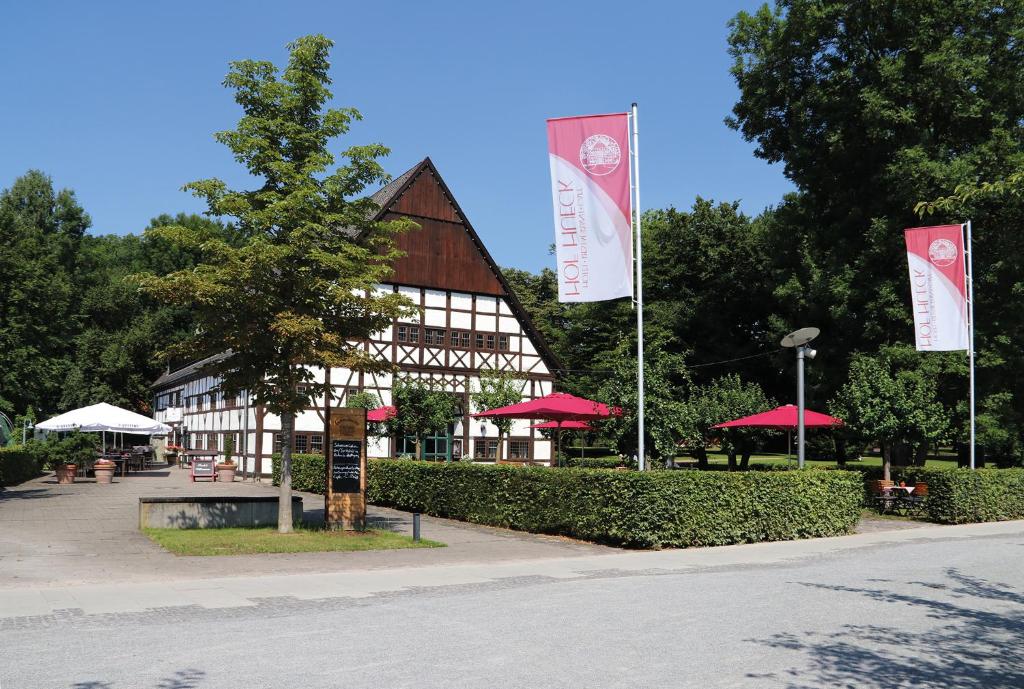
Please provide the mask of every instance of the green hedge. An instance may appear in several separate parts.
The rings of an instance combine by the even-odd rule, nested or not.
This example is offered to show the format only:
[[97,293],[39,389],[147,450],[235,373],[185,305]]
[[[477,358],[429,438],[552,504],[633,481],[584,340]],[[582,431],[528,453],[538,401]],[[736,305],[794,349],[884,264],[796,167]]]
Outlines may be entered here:
[[[326,491],[326,472],[324,454],[292,454],[292,489],[323,495]],[[272,459],[272,479],[274,485],[279,485],[280,475],[280,454],[273,454]]]
[[606,456],[587,458],[577,457],[566,457],[564,460],[565,465],[569,467],[593,468],[608,469],[613,469],[625,464],[617,457],[610,457]]
[[13,486],[37,477],[42,473],[43,454],[23,446],[13,446],[15,447],[0,448],[0,486]]
[[[919,481],[927,482],[929,495],[926,510],[929,519],[939,523],[955,524],[1024,519],[1024,469],[933,469],[910,467],[892,469],[891,476],[895,482],[903,481],[911,485]],[[882,471],[877,466],[863,469],[867,488],[870,492],[871,481],[882,478]]]
[[743,472],[731,473],[685,471],[640,473],[581,469],[552,470],[547,468],[453,464],[408,461],[372,460],[369,468],[368,500],[375,504],[525,531],[556,534],[631,547],[704,546],[836,535],[851,532],[860,517],[862,477],[853,472],[815,471],[764,473]]

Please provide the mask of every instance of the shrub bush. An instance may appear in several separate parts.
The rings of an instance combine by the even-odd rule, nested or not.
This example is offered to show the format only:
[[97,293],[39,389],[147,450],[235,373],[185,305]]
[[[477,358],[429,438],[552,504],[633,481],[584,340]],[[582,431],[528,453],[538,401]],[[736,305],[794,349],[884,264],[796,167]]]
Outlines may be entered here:
[[533,532],[557,534],[630,547],[703,546],[835,535],[851,532],[859,519],[863,481],[859,473],[834,471],[752,472],[618,472],[572,468],[554,471],[547,468],[430,463],[413,461],[371,460],[368,478],[368,500],[376,504],[479,523]]
[[[926,512],[929,519],[938,523],[957,524],[1007,520],[1024,518],[1024,469],[931,469],[916,467],[901,467],[892,469],[891,476],[895,482],[904,481],[910,485],[922,480],[928,484],[929,491]],[[871,482],[882,477],[882,469],[875,467],[863,469],[868,495]]]
[[[326,470],[324,454],[292,454],[292,489],[320,494],[326,493]],[[274,486],[280,484],[280,453],[272,455],[272,478]]]
[[625,466],[624,461],[615,456],[587,457],[582,458],[578,457],[567,457],[564,464],[569,467],[593,468],[598,469],[614,469],[619,466]]
[[42,474],[43,454],[31,446],[16,446],[12,447],[0,448],[0,486],[13,486],[36,477]]

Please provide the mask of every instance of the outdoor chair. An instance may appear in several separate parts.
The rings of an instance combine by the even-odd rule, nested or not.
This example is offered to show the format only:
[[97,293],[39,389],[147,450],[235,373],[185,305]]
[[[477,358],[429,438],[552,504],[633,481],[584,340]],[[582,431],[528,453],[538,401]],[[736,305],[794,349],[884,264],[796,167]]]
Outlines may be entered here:
[[884,512],[892,510],[894,506],[896,498],[893,494],[892,490],[895,484],[892,480],[875,480],[872,484],[872,495],[873,501],[880,512]]
[[905,502],[908,510],[919,514],[923,512],[928,496],[928,484],[924,482],[917,482],[914,486],[913,493],[905,498]]

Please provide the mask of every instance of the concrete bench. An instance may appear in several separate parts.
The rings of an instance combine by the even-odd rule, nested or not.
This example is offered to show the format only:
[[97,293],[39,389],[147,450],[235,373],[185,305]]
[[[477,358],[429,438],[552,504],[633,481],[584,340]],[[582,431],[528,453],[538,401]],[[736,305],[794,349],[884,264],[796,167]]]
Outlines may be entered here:
[[[201,528],[248,527],[276,526],[278,519],[278,497],[238,496],[193,496],[189,497],[139,497],[139,528],[177,528],[182,529]],[[303,519],[302,497],[292,496],[293,523],[300,525]]]

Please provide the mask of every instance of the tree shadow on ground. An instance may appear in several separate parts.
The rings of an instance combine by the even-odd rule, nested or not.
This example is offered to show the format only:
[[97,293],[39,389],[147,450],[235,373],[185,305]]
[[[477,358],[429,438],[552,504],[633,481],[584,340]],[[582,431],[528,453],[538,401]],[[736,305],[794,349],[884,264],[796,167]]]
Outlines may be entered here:
[[[920,593],[898,593],[885,588],[853,587],[808,583],[804,586],[864,596],[891,605],[891,618],[874,625],[844,625],[829,633],[781,634],[753,642],[797,652],[807,657],[808,665],[781,673],[747,675],[759,679],[781,681],[790,689],[816,689],[822,687],[894,688],[899,687],[941,687],[945,689],[1019,689],[1024,686],[1024,647],[1019,643],[1024,634],[1024,594],[1007,585],[969,576],[953,568],[947,570],[944,582],[906,582]],[[925,631],[913,631],[900,627],[900,616],[909,606],[922,610],[937,623]]]
[[45,489],[37,489],[15,490],[0,488],[0,502],[11,500],[43,499],[57,497],[60,495]]
[[[207,674],[203,671],[194,669],[188,669],[175,672],[171,677],[160,679],[153,689],[196,689]],[[115,685],[109,682],[95,681],[87,681],[73,684],[70,689],[115,689]],[[132,687],[138,688],[139,684]]]

